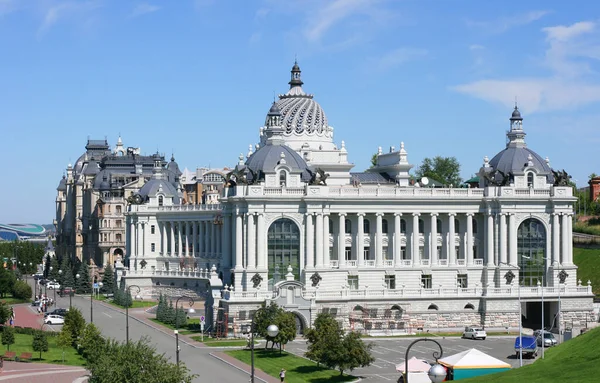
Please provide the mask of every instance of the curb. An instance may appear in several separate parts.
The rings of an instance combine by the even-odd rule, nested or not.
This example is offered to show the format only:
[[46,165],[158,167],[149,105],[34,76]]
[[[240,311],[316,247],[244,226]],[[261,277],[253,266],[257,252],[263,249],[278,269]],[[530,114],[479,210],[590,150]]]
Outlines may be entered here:
[[[230,366],[249,375],[250,375],[250,373],[241,367],[237,366],[218,356],[213,353],[209,353],[210,356],[213,357]],[[265,383],[269,383],[267,381],[255,375],[255,379],[259,380]],[[247,366],[245,363],[243,364]],[[239,362],[242,363],[244,362]]]

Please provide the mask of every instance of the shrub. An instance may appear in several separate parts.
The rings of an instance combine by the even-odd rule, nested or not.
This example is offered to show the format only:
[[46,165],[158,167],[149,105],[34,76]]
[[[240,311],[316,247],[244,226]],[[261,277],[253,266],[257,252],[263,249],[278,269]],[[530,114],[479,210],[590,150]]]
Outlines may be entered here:
[[28,300],[32,298],[32,288],[24,281],[19,280],[15,282],[15,283],[12,290],[13,297],[18,298],[16,299]]

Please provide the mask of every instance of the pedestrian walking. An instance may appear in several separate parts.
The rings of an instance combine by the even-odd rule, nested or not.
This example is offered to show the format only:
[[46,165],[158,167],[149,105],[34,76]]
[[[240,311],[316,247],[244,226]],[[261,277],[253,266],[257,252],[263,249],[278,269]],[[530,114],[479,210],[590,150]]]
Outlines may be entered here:
[[280,380],[282,382],[284,382],[285,378],[285,376],[286,370],[282,368],[279,374]]

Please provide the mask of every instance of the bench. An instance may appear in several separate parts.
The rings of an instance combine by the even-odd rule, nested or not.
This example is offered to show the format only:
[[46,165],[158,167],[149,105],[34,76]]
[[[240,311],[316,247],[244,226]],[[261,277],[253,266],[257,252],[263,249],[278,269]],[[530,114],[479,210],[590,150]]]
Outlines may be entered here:
[[16,355],[16,352],[6,351],[2,357],[4,358],[2,359],[14,359]]
[[27,362],[31,361],[32,357],[32,353],[24,352],[18,357],[19,361],[23,362]]

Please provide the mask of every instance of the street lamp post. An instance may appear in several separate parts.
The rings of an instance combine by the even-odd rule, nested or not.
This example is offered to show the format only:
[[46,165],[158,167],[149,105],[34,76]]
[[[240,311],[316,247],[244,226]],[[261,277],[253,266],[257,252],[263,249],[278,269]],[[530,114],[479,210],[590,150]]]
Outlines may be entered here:
[[[71,288],[71,291],[69,295],[70,299],[70,310],[72,307],[72,302],[73,288]],[[81,274],[76,274],[75,276],[77,282],[81,276],[79,275]],[[76,284],[77,286],[77,283]]]
[[[94,294],[95,286],[96,282],[94,282],[91,287],[90,302],[90,323],[93,323],[93,306]],[[102,287],[102,282],[99,282],[98,284],[98,288]]]
[[[255,378],[254,354],[254,340],[255,324],[255,320],[258,315],[262,310],[266,310],[266,307],[260,307],[254,314],[252,318],[250,331],[251,333],[250,345],[251,353],[251,375],[250,382],[253,383],[255,382],[254,378]],[[274,324],[272,324],[267,327],[267,333],[269,337],[273,338],[277,336],[279,332],[279,328]]]
[[[129,320],[128,309],[129,305],[127,304],[125,305],[126,313],[126,343],[129,343]],[[136,299],[141,299],[140,295],[139,294],[141,290],[140,286],[134,285],[130,285],[128,286],[127,286],[126,290],[129,294],[128,295],[132,294],[131,293],[131,288],[135,288],[136,290]]]
[[[519,270],[519,277],[517,281],[518,285],[518,295],[519,317],[519,362],[521,368],[523,366],[522,353],[522,314],[521,293],[520,284],[520,267]],[[513,267],[514,265],[504,262],[500,262],[501,265],[507,265]],[[520,255],[524,258],[526,256]]]
[[179,354],[180,350],[179,346],[178,327],[178,304],[179,300],[184,299],[188,299],[190,308],[188,309],[188,313],[191,314],[195,313],[195,311],[193,307],[194,302],[193,298],[185,296],[181,296],[176,300],[175,309],[175,328],[174,333],[176,337],[176,364],[178,368],[179,366]]
[[409,375],[408,360],[409,352],[412,346],[419,342],[427,342],[427,341],[435,343],[439,348],[440,352],[434,351],[433,356],[435,360],[435,364],[432,366],[428,372],[428,376],[433,383],[439,383],[443,382],[446,378],[447,373],[444,367],[437,363],[438,359],[440,359],[443,355],[443,350],[441,344],[436,341],[432,339],[427,338],[423,338],[414,341],[409,345],[406,351],[405,356],[405,360],[404,383],[408,383],[409,379]]

